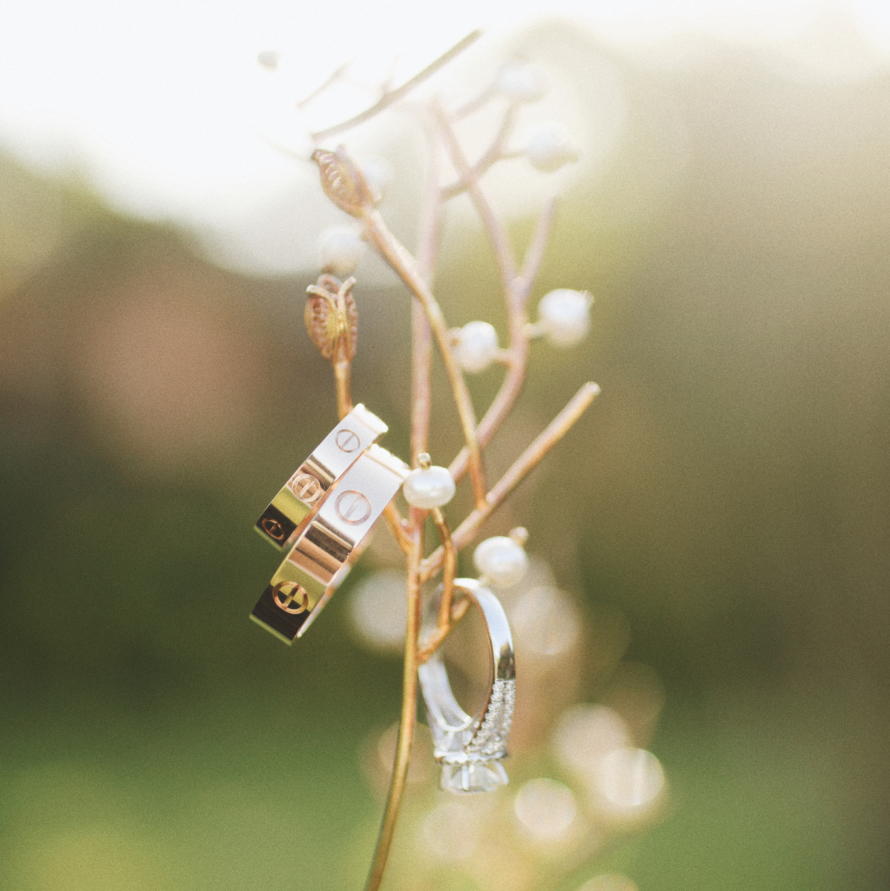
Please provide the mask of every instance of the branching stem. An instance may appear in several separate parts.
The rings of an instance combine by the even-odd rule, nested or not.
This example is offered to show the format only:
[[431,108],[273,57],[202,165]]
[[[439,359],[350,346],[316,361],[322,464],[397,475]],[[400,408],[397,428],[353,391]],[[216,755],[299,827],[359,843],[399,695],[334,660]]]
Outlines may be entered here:
[[482,32],[478,30],[474,30],[420,71],[398,87],[385,90],[378,100],[367,108],[346,120],[315,132],[311,135],[316,142],[332,137],[373,117],[399,100],[462,52],[478,39]]
[[[563,409],[533,441],[514,462],[487,495],[486,503],[483,507],[474,509],[454,531],[452,535],[454,546],[458,551],[472,540],[481,526],[511,493],[573,426],[600,392],[599,385],[588,381],[577,392]],[[423,581],[428,581],[442,569],[445,556],[444,548],[440,547],[422,562],[421,573]]]
[[473,490],[477,506],[483,505],[485,497],[485,482],[480,449],[476,437],[476,419],[466,382],[454,356],[448,327],[440,307],[431,290],[420,275],[415,260],[389,229],[382,217],[376,210],[368,210],[364,215],[366,236],[422,306],[441,357],[456,405],[468,455],[468,465]]

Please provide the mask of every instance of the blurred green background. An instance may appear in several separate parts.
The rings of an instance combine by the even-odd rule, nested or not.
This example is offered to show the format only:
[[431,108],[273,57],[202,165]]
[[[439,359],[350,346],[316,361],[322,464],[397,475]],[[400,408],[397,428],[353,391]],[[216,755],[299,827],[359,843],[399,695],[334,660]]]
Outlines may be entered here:
[[[531,551],[548,559],[559,584],[573,591],[592,634],[603,608],[623,616],[631,633],[624,658],[654,667],[667,696],[657,733],[647,743],[667,773],[671,799],[658,821],[581,861],[557,883],[568,890],[599,872],[621,871],[644,889],[879,889],[890,884],[888,610],[890,257],[890,75],[884,70],[846,81],[792,77],[770,55],[703,42],[681,66],[653,68],[611,55],[581,31],[553,24],[520,41],[594,107],[602,65],[619,74],[627,108],[620,143],[604,174],[579,173],[567,192],[536,295],[559,286],[589,288],[596,296],[592,336],[570,353],[537,344],[527,391],[490,462],[500,469],[587,378],[602,384],[603,397],[490,528],[528,525]],[[0,167],[0,394],[3,497],[0,782],[0,887],[14,889],[344,888],[357,886],[370,854],[381,802],[361,766],[362,751],[398,714],[399,659],[358,646],[346,619],[351,586],[388,560],[383,548],[362,565],[310,635],[288,650],[245,619],[276,558],[250,530],[258,510],[334,419],[329,373],[302,331],[302,292],[315,273],[263,280],[209,264],[187,232],[114,214],[82,181],[46,179],[5,158]],[[390,422],[389,447],[406,453],[407,296],[394,284],[357,290],[362,319],[355,394]],[[454,324],[479,316],[495,277],[478,230],[450,230],[438,292]],[[587,655],[569,665],[578,699],[597,700],[604,682]],[[443,871],[441,883],[414,883],[402,869],[388,887],[482,887]],[[456,443],[450,409],[442,409],[440,449]],[[495,383],[489,375],[472,384],[481,406]],[[405,847],[415,830],[408,811],[396,842]],[[395,223],[409,239],[411,220],[401,207]],[[517,242],[529,232],[529,218],[515,224]]]

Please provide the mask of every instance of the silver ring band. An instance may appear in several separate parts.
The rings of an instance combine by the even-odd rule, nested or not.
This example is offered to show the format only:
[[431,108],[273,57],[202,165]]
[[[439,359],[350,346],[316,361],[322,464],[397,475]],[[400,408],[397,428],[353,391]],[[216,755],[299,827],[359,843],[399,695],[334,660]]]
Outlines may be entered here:
[[376,439],[388,430],[386,423],[359,403],[339,422],[289,478],[266,508],[255,524],[258,533],[280,551],[292,544],[300,534],[314,511],[318,509],[327,492],[341,476],[345,473]]
[[[490,690],[482,711],[474,718],[465,712],[454,697],[441,650],[437,650],[417,671],[433,740],[435,758],[442,766],[440,785],[442,789],[462,793],[488,791],[507,783],[507,774],[501,762],[507,755],[507,745],[515,703],[515,663],[512,636],[507,618],[499,599],[476,579],[462,578],[454,581],[455,589],[464,593],[480,610],[486,625],[491,658]],[[439,595],[431,598],[424,615],[424,636],[436,630]]]
[[386,450],[372,444],[348,469],[321,501],[319,508],[300,532],[287,556],[280,565],[251,614],[251,618],[288,644],[304,633],[346,576],[360,553],[362,545],[386,507],[399,490],[409,470],[406,464]]

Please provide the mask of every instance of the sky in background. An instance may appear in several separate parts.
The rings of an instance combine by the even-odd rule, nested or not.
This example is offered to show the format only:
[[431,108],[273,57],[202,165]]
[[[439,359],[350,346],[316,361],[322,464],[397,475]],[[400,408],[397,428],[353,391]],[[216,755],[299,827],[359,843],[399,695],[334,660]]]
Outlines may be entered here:
[[[495,43],[517,27],[534,22],[541,5],[530,0],[512,0],[507,16],[502,3],[456,0],[443,5],[404,1],[371,4],[360,0],[318,4],[280,0],[215,4],[198,0],[157,0],[150,4],[89,0],[74,4],[34,1],[6,9],[0,35],[0,146],[33,166],[82,174],[113,205],[129,213],[233,233],[306,175],[272,144],[288,144],[295,125],[287,105],[345,59],[357,59],[356,74],[370,82],[394,64],[398,78],[410,74],[477,25],[486,28]],[[602,41],[653,65],[680,65],[689,35],[776,48],[802,78],[849,79],[871,74],[890,60],[890,5],[883,0],[837,3],[794,0],[715,0],[706,4],[682,0],[633,0],[621,4],[558,0],[547,5],[548,14],[582,21]],[[257,66],[257,52],[268,49],[283,51],[284,69],[275,76]],[[341,105],[326,103],[329,113],[366,103],[366,97],[353,92]]]

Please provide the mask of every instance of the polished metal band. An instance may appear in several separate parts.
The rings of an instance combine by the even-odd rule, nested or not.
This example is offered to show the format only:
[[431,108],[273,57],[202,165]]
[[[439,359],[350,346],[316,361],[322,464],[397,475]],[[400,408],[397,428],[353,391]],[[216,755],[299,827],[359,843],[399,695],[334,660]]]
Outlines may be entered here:
[[304,633],[348,573],[370,531],[401,486],[409,470],[406,464],[383,448],[372,444],[347,470],[321,502],[317,512],[308,521],[252,612],[251,618],[288,644]]
[[346,472],[374,441],[388,429],[386,423],[359,403],[339,422],[292,475],[272,500],[258,520],[255,527],[259,534],[281,551],[292,544],[300,534],[314,510],[318,508],[331,486]]
[[[421,689],[432,734],[435,758],[442,766],[440,786],[449,791],[465,793],[491,790],[507,782],[507,775],[501,762],[505,758],[515,702],[515,663],[511,631],[502,605],[493,592],[474,579],[462,578],[454,581],[455,588],[469,598],[480,610],[486,625],[491,657],[490,691],[483,708],[477,716],[471,717],[458,704],[452,690],[441,650],[437,650],[418,670]],[[424,618],[424,635],[430,634],[437,628],[438,594],[427,607]]]

